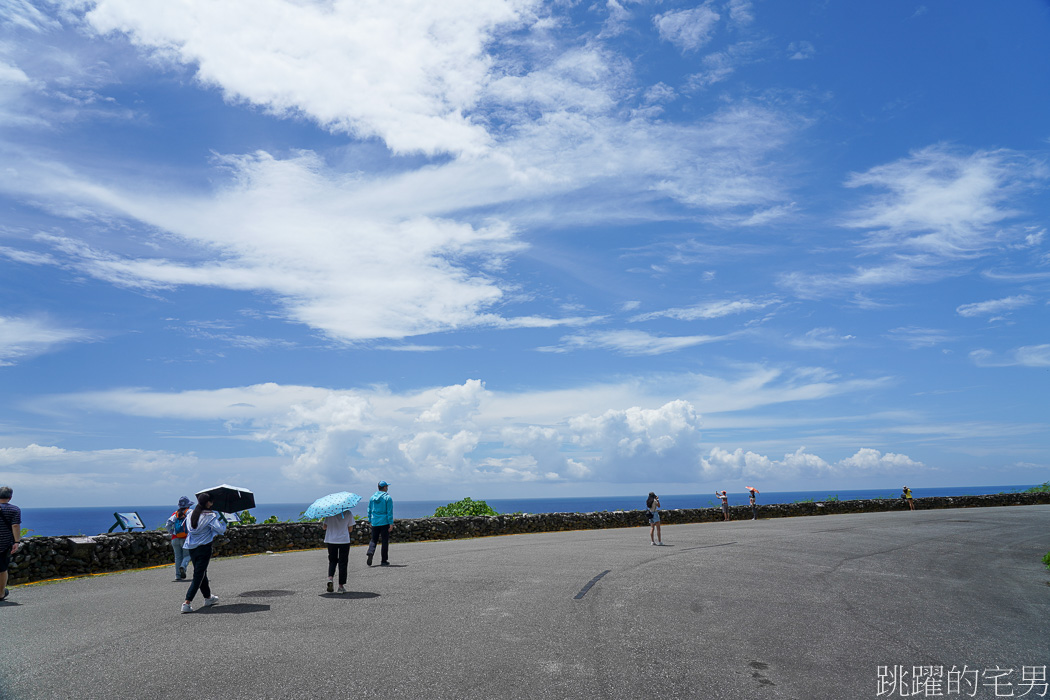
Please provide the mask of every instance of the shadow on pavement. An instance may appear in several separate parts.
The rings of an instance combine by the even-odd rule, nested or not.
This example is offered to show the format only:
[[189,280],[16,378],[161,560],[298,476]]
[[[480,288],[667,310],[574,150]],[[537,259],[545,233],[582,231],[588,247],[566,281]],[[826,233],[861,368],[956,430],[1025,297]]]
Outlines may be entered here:
[[271,609],[271,605],[241,603],[236,604],[218,605],[199,609],[194,611],[195,614],[242,614],[268,611]]
[[319,594],[319,597],[330,599],[370,599],[379,597],[380,594],[373,592],[368,592],[348,591],[344,594],[334,593],[325,593]]

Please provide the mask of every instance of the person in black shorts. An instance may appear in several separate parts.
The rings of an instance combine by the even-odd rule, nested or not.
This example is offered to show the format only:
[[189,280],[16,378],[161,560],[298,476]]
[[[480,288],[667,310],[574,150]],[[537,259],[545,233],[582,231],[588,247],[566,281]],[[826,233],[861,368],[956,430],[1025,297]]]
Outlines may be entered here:
[[14,491],[8,486],[0,486],[0,601],[8,598],[9,592],[6,586],[8,579],[8,571],[10,559],[19,548],[21,536],[21,513],[19,508],[9,503]]

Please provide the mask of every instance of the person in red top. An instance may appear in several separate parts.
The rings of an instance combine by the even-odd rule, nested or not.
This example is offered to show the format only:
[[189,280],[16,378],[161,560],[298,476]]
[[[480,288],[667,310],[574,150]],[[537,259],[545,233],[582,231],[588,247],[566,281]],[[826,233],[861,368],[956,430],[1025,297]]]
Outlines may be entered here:
[[193,504],[188,497],[183,496],[179,500],[177,509],[166,522],[166,528],[171,536],[171,542],[174,552],[176,572],[176,580],[183,580],[187,579],[186,566],[190,559],[189,552],[183,548],[187,535],[186,519],[189,511]]

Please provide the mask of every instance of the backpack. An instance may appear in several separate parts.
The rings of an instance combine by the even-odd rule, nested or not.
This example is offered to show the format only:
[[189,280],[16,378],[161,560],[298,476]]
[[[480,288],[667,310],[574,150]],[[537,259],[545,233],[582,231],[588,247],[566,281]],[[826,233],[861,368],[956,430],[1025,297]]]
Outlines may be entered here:
[[[177,518],[175,521],[173,531],[173,536],[184,535],[188,534],[188,531],[186,523],[188,515],[188,511],[182,518]],[[177,515],[177,512],[172,514]]]

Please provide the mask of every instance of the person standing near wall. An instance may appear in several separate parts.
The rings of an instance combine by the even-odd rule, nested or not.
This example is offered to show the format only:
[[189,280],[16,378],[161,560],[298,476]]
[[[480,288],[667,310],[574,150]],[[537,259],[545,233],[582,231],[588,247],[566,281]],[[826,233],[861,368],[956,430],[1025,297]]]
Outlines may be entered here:
[[729,511],[729,507],[727,493],[724,489],[721,492],[717,491],[715,493],[717,497],[721,500],[721,506],[725,522],[730,520]]
[[186,580],[186,566],[190,560],[190,552],[183,547],[188,534],[186,522],[189,510],[193,502],[187,497],[183,496],[179,498],[177,510],[169,518],[166,523],[166,528],[171,536],[171,543],[174,553],[176,576],[176,580]]
[[188,534],[184,548],[189,550],[194,569],[192,581],[186,595],[186,599],[181,608],[182,613],[193,612],[191,604],[198,590],[204,595],[204,607],[215,605],[218,601],[218,597],[211,594],[210,584],[207,575],[207,570],[212,554],[212,542],[216,535],[225,533],[227,524],[212,509],[212,496],[205,492],[198,495],[198,503],[191,513],[187,521]]
[[[659,515],[660,505],[659,499],[655,492],[650,492],[646,502],[646,506],[650,525],[650,534],[651,544],[656,545],[663,546],[662,539],[660,513]],[[656,536],[654,541],[654,531]]]
[[4,600],[9,596],[9,591],[6,587],[8,579],[8,571],[10,559],[19,549],[21,537],[21,510],[9,502],[13,495],[13,489],[8,486],[0,486],[0,601]]
[[393,521],[393,502],[387,491],[390,485],[385,481],[379,481],[378,490],[370,499],[368,509],[368,517],[371,527],[371,537],[366,560],[368,566],[372,566],[373,558],[377,545],[381,539],[381,566],[389,566],[388,554],[389,544],[389,536]]
[[325,533],[324,540],[328,549],[328,577],[326,589],[328,593],[333,592],[333,578],[338,565],[339,579],[338,594],[346,594],[345,586],[347,579],[349,550],[351,541],[351,532],[354,525],[354,516],[349,510],[340,514],[326,517],[322,526]]
[[749,504],[751,508],[752,512],[752,520],[757,520],[757,511],[756,494],[759,492],[753,487],[748,486],[747,489],[749,493]]
[[911,510],[915,510],[914,502],[911,490],[905,485],[902,490],[902,498],[904,498],[908,504]]

